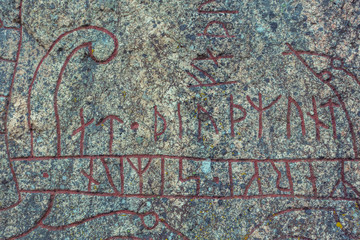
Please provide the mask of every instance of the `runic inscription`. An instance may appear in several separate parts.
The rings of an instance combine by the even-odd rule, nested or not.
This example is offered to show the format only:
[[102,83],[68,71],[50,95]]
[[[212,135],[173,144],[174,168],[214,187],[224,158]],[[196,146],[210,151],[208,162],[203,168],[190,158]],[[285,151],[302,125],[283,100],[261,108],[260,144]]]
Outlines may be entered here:
[[[36,166],[42,161],[58,162],[67,159],[76,162],[89,162],[88,169],[73,170],[69,186],[71,186],[71,181],[79,181],[84,182],[83,187],[72,189],[70,187],[60,189],[44,188],[42,181],[36,182],[36,190],[28,189],[25,185],[19,184],[20,192],[32,193],[77,194],[100,196],[134,197],[147,198],[159,197],[168,198],[230,199],[245,199],[275,197],[321,199],[356,201],[360,199],[360,193],[357,187],[347,180],[344,170],[345,166],[349,167],[355,161],[342,159],[321,160],[317,159],[287,159],[281,160],[271,159],[265,160],[237,159],[205,159],[155,155],[109,156],[99,157],[94,156],[60,157],[55,159],[50,157],[18,158],[12,160],[16,171],[18,167],[25,161]],[[318,176],[323,174],[320,169],[329,163],[336,169],[342,169],[338,175],[338,180],[329,184],[329,190],[320,192],[318,188],[322,183],[318,181]],[[93,176],[93,170],[95,161],[107,177],[102,183]],[[216,172],[203,173],[201,166],[208,163]],[[91,189],[92,184],[104,186],[104,191]],[[19,172],[18,179],[25,182],[27,176]],[[176,178],[170,178],[169,171],[178,173]],[[298,168],[307,169],[299,174]],[[39,169],[39,171],[50,171],[50,169]],[[269,185],[269,182],[274,182],[274,185]],[[55,172],[53,177],[59,174]],[[172,183],[176,182],[176,188]]]
[[[281,41],[276,41],[277,54],[270,56],[283,64],[275,75],[280,83],[287,77],[298,77],[315,83],[309,87],[322,86],[318,92],[307,89],[296,90],[281,86],[279,91],[260,86],[265,75],[271,75],[266,68],[255,64],[268,54],[269,44],[263,42],[278,37],[276,18],[291,15],[290,25],[299,16],[287,13],[295,3],[278,5],[279,13],[251,9],[252,19],[243,19],[243,13],[236,1],[206,0],[197,3],[180,30],[194,26],[189,37],[193,44],[181,46],[186,53],[186,64],[172,64],[178,49],[170,54],[167,50],[174,42],[178,43],[177,35],[167,34],[179,19],[166,21],[164,15],[151,15],[146,7],[149,1],[109,1],[100,6],[94,1],[85,1],[86,11],[101,13],[96,19],[107,19],[107,15],[116,15],[109,25],[94,24],[95,20],[89,24],[67,23],[68,19],[51,14],[52,25],[64,29],[53,37],[43,39],[33,32],[31,18],[33,2],[16,1],[16,18],[10,20],[0,14],[0,81],[5,87],[0,90],[0,239],[16,239],[25,238],[52,239],[84,232],[95,229],[101,233],[91,236],[95,239],[207,239],[206,228],[219,228],[224,235],[233,230],[233,223],[240,226],[235,235],[215,236],[220,239],[249,239],[265,236],[270,239],[316,239],[330,229],[334,237],[323,236],[328,239],[359,239],[356,219],[360,201],[359,113],[354,110],[358,104],[355,90],[349,96],[348,89],[360,87],[357,69],[349,64],[358,55],[334,54],[320,44],[317,51],[306,50],[306,45],[284,35]],[[93,90],[101,89],[77,102],[77,90],[70,91],[75,97],[62,94],[70,89],[68,80]],[[329,226],[325,232],[310,233],[313,227],[305,225],[325,219]],[[136,19],[143,19],[147,30],[136,36],[132,31],[143,28],[130,20],[135,12]],[[157,60],[143,53],[139,59],[137,54],[145,49],[149,42],[156,53]],[[15,39],[15,50],[3,48],[11,41],[1,42],[9,36]],[[252,57],[256,58],[251,66],[233,66]],[[216,77],[232,67],[234,77]],[[105,99],[114,92],[122,92],[114,97],[119,105]],[[287,157],[304,144],[301,156]],[[236,31],[237,22],[253,26]],[[239,55],[240,46],[245,46],[249,54]],[[173,5],[168,5],[166,17],[171,18]],[[256,157],[243,156],[236,151],[250,152]],[[296,24],[305,28],[306,18]],[[296,231],[289,230],[286,225],[296,225]],[[351,1],[340,8],[345,10],[353,9],[348,5]],[[311,151],[314,144],[320,144],[319,150]],[[39,49],[29,49],[30,44],[39,45]],[[109,3],[121,4],[121,11]],[[119,71],[119,78],[107,78]],[[252,1],[241,3],[248,9]],[[191,55],[195,45],[199,55]],[[128,74],[142,83],[127,79]],[[210,146],[206,146],[205,139],[212,139]],[[272,154],[274,147],[280,147],[277,154]],[[298,232],[302,228],[310,231],[305,234]],[[294,7],[301,10],[305,6],[299,4]],[[179,2],[182,7],[193,4]],[[126,98],[127,87],[132,95]],[[264,23],[254,21],[261,17]],[[265,24],[271,26],[266,33]],[[167,29],[162,21],[170,24]],[[295,32],[294,27],[285,31]],[[205,43],[199,50],[199,42]],[[208,102],[206,94],[213,98]],[[30,14],[26,19],[22,13]]]

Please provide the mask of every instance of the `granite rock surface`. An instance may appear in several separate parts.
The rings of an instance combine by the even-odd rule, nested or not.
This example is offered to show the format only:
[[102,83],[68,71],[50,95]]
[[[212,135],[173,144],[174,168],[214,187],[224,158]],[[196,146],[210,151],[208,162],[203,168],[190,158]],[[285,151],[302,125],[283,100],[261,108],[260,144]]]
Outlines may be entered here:
[[78,0],[0,0],[0,239],[273,239],[360,239],[360,108],[360,1],[354,0],[192,0]]

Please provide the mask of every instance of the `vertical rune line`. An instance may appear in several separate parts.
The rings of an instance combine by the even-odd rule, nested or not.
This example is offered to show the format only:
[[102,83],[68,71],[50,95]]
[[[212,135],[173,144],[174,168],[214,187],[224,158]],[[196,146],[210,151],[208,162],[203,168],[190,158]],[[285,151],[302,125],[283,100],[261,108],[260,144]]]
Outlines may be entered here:
[[83,108],[81,108],[80,111],[80,116],[81,126],[77,129],[73,131],[72,136],[76,135],[77,133],[81,132],[80,143],[80,156],[83,156],[84,154],[84,144],[85,132],[85,128],[91,124],[94,120],[94,118],[93,118],[88,122],[85,124],[83,113]]

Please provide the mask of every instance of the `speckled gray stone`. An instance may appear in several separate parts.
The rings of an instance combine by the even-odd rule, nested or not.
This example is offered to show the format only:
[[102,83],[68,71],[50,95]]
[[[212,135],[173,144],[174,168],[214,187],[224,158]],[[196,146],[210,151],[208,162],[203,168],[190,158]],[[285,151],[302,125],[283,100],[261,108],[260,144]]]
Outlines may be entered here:
[[176,0],[78,0],[0,0],[0,239],[252,239],[360,239],[360,161],[359,155],[360,131],[360,54],[360,0],[300,0],[296,1],[244,0]]

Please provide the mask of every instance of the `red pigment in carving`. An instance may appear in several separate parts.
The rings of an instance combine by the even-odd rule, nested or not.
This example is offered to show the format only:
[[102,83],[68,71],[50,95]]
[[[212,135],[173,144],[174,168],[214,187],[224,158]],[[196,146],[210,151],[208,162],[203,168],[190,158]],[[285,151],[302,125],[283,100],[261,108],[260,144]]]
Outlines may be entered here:
[[22,26],[19,27],[21,28],[15,27],[8,27],[4,26],[3,28],[9,30],[13,30],[21,32],[20,31],[22,30]]
[[171,231],[176,233],[178,236],[182,237],[183,240],[191,240],[188,238],[182,233],[169,225],[164,219],[160,219],[160,222],[164,224],[165,226],[166,227]]
[[[344,72],[349,76],[360,86],[360,82],[356,76],[345,69],[343,67],[343,62],[341,59],[334,57],[336,58],[323,54],[321,54],[309,51],[298,51],[293,48],[289,43],[285,43],[290,50],[290,52],[283,52],[283,55],[287,55],[294,54],[307,69],[317,78],[325,84],[331,88],[331,89],[337,97],[340,104],[345,114],[349,127],[352,140],[353,149],[355,157],[356,159],[358,156],[356,138],[353,125],[350,116],[346,107],[339,92],[337,91],[336,87],[331,84],[330,81],[326,81],[322,76],[323,75],[318,73],[313,69],[309,66],[309,65],[301,56],[302,54],[319,56],[324,57],[330,60],[331,60],[331,65],[334,69],[338,70],[342,70]],[[340,60],[341,62],[341,66],[339,67],[334,66],[334,61],[336,60]]]
[[53,202],[55,198],[55,194],[51,194],[47,210],[46,211],[42,217],[35,223],[33,227],[32,227],[26,231],[20,234],[9,238],[9,240],[12,240],[24,237],[43,224],[43,222],[50,213],[53,205]]
[[131,167],[135,170],[139,177],[139,190],[140,194],[142,194],[143,188],[143,175],[149,168],[152,161],[152,158],[149,158],[149,160],[143,170],[142,167],[142,161],[140,157],[137,158],[138,163],[138,167],[135,167],[135,166],[130,159],[131,158],[126,158]]
[[194,195],[198,196],[200,193],[200,177],[198,176],[192,176],[185,178],[183,178],[183,160],[181,157],[179,160],[179,180],[182,182],[190,181],[191,180],[195,180],[196,182],[196,194]]
[[[160,114],[157,110],[157,106],[154,106],[155,123],[154,128],[154,136],[155,142],[157,141],[157,137],[163,135],[167,127],[167,123],[163,115]],[[158,117],[160,117],[162,119],[163,123],[163,128],[161,132],[157,132],[157,125]]]
[[[297,53],[294,55],[297,56],[300,61],[318,78],[320,74],[316,73],[306,62],[300,55],[318,56],[326,58],[330,61],[330,65],[332,69],[343,71],[346,75],[350,76],[360,87],[360,81],[356,76],[356,75],[350,72],[344,68],[344,60],[338,57],[333,57],[325,54],[313,52],[314,51],[302,51],[294,50],[292,46],[288,43],[285,44],[290,48],[290,52],[285,52],[281,53],[285,56],[286,55],[291,55],[295,53],[293,52]],[[335,61],[339,61],[341,66],[337,67],[336,67],[334,63]],[[332,74],[330,72],[330,74],[332,78]],[[324,79],[321,80],[324,82]]]
[[[5,115],[3,119],[4,121],[4,132],[0,133],[3,134],[5,138],[6,154],[9,160],[9,166],[15,186],[17,193],[18,201],[13,204],[5,208],[0,208],[0,212],[3,211],[13,208],[17,206],[21,203],[22,199],[21,195],[18,181],[11,160],[11,156],[9,148],[8,131],[7,122],[9,110],[9,106],[11,101],[12,92],[16,75],[19,61],[22,43],[22,30],[23,28],[21,23],[19,28],[15,29],[18,30],[19,34],[19,40],[17,45],[17,49],[15,62],[12,75],[11,82],[9,89],[9,92],[7,96],[1,96],[7,99],[7,101],[5,107]],[[20,24],[22,19],[22,5],[23,1],[21,0],[20,0],[19,9],[19,16]],[[4,27],[2,22],[1,21],[2,26],[6,29],[13,29],[11,28]]]
[[246,187],[243,195],[246,196],[247,196],[249,189],[251,186],[254,180],[256,180],[258,185],[258,189],[259,195],[263,195],[259,173],[258,163],[255,160],[254,164],[254,168],[255,172]]
[[[117,210],[119,211],[114,211],[107,213],[102,213],[92,217],[75,222],[70,224],[59,226],[52,226],[41,223],[38,225],[41,227],[51,231],[57,231],[62,230],[80,225],[98,218],[107,216],[116,215],[124,215],[122,214],[132,215],[136,216],[140,218],[143,226],[148,230],[152,230],[153,229],[158,225],[159,221],[159,217],[156,213],[152,212],[144,213],[137,213],[132,211],[126,210]],[[145,223],[144,218],[147,216],[153,216],[156,220],[153,226],[150,226]]]
[[[343,60],[339,58],[313,52],[307,51],[296,51],[289,43],[285,43],[290,50],[290,52],[283,52],[283,56],[284,55],[294,54],[307,69],[317,78],[329,87],[332,88],[331,89],[337,97],[341,107],[345,114],[348,123],[352,141],[353,148],[355,159],[359,158],[358,157],[358,152],[357,147],[356,138],[353,125],[349,114],[344,102],[343,103],[342,97],[338,91],[335,86],[330,83],[332,76],[332,74],[327,71],[322,71],[321,73],[317,73],[314,69],[312,69],[309,65],[301,56],[301,54],[311,55],[324,57],[330,60],[330,64],[333,69],[342,71],[349,76],[360,86],[360,82],[356,76],[344,68]],[[360,192],[351,184],[345,180],[344,167],[344,163],[345,159],[339,160],[341,171],[341,176],[335,185],[330,195],[332,197],[338,185],[341,183],[343,184],[343,188],[344,198],[348,198],[347,197],[346,185],[350,187],[356,195],[360,196]],[[334,61],[340,61],[340,66],[336,67]],[[329,79],[324,79],[324,74],[328,75]],[[313,106],[314,104],[314,99],[313,100]]]
[[[220,21],[210,21],[205,28],[203,33],[196,34],[199,36],[205,36],[219,38],[233,38],[236,36],[234,35],[230,35],[227,28],[225,23]],[[221,35],[211,34],[208,33],[208,30],[210,26],[215,25],[215,24],[220,25],[224,30],[225,31],[225,35]]]
[[57,139],[57,156],[60,156],[61,154],[61,136],[60,121],[60,117],[58,113],[58,106],[57,99],[58,93],[62,79],[63,74],[67,66],[71,59],[80,49],[85,48],[91,48],[91,43],[89,42],[87,43],[81,44],[81,45],[77,47],[69,54],[64,63],[62,67],[60,72],[55,90],[54,97],[54,108],[56,121]]
[[123,157],[121,157],[120,160],[120,171],[121,187],[121,194],[124,194],[124,178],[125,180],[124,172],[124,168]]
[[[42,224],[43,219],[45,219],[50,212],[55,194],[70,194],[75,193],[69,190],[59,191],[58,190],[50,191],[35,190],[34,192],[50,193],[51,195],[51,200],[49,204],[49,207],[44,216],[36,225],[37,226],[41,226],[49,229],[54,227],[50,226],[46,226]],[[359,195],[359,193],[355,188],[354,186],[353,186],[345,180],[344,169],[344,159],[339,161],[341,165],[342,169],[341,174],[341,180],[338,181],[334,187],[335,190],[337,185],[342,181],[343,185],[348,184],[357,195]],[[328,72],[323,72],[319,74],[318,73],[318,78],[325,82],[330,82],[332,76],[331,74],[330,76]],[[343,70],[342,64],[341,67],[334,67],[333,65],[333,68],[338,70],[342,70],[358,82],[356,76],[349,72],[344,69]],[[33,156],[33,135],[30,120],[29,123],[29,127],[31,130],[31,156]],[[295,54],[298,58],[300,54],[304,54],[309,52],[305,52],[301,53],[300,51],[296,52],[292,49],[291,48],[292,52],[289,54]],[[21,40],[22,38],[20,37],[19,45],[18,50],[16,61],[17,66],[20,50],[21,44]],[[18,188],[18,183],[15,177],[15,174],[10,161],[10,166],[13,174],[16,185],[17,190]],[[30,102],[31,88],[36,77],[36,74],[33,79],[33,81],[29,90],[29,98],[28,105],[30,106]],[[313,172],[309,178],[309,180],[313,182],[312,183],[316,181],[316,177],[313,177]],[[35,228],[32,228],[24,234],[24,233],[18,236],[20,237],[24,236],[33,230]],[[7,152],[10,160],[10,158],[7,137],[6,138]],[[257,166],[256,162],[254,162],[255,166],[255,173],[253,177],[254,177],[256,173],[256,171],[258,176],[259,174],[258,173]],[[87,221],[88,220],[84,220],[76,223],[71,226],[75,226],[82,223]],[[309,160],[309,164],[310,172],[312,172],[311,162],[310,161],[312,160]],[[328,74],[330,78],[324,79],[324,78],[324,74]],[[276,197],[281,197],[278,195],[273,194],[275,195],[269,195],[267,196]],[[339,102],[343,109],[344,109],[344,105],[342,101]],[[350,121],[350,119],[348,115],[346,110],[344,110],[347,116],[348,121]],[[352,124],[350,123],[349,122],[350,130],[353,131]],[[21,200],[20,195],[20,191],[18,191],[19,195],[19,201],[17,205],[19,204]],[[314,193],[316,193],[316,184],[313,184],[314,188]],[[350,200],[345,198],[346,196],[344,198],[333,198],[333,199],[337,199]],[[230,173],[231,165],[231,160],[229,163],[229,171]],[[122,189],[121,193],[123,194],[123,178],[122,179]],[[339,60],[334,58],[335,59],[331,59],[332,66],[334,60]],[[11,86],[13,86],[13,81],[15,77],[15,74],[14,74]],[[357,154],[356,150],[356,146],[354,146],[355,155]],[[216,59],[211,59],[213,60],[215,64],[217,64]],[[49,158],[49,157],[44,157],[44,159],[35,159],[38,160],[45,160],[45,158]],[[21,29],[15,28],[21,32],[22,26],[19,28]],[[31,191],[23,190],[22,192],[33,192]],[[81,154],[77,157],[86,157]],[[292,160],[288,162],[294,162],[293,158],[288,160]],[[77,191],[78,194],[84,194],[84,193]],[[53,159],[60,159],[55,157],[51,157]],[[259,183],[260,185],[260,180],[258,177],[258,185]],[[260,195],[260,197],[267,197],[264,195]],[[90,157],[92,158],[89,159],[93,160],[94,159],[92,157],[97,157],[95,156]],[[261,187],[259,184],[259,192],[260,192]],[[42,60],[38,67],[39,68],[43,60]],[[330,199],[332,198],[321,198],[324,199]],[[11,95],[11,93],[9,93],[9,99]],[[58,142],[59,144],[60,140],[58,137]],[[162,157],[162,165],[164,161]],[[104,166],[108,166],[103,162]],[[10,92],[11,92],[12,87],[10,87]],[[20,12],[21,10],[21,3],[20,5]],[[26,159],[29,160],[35,160],[33,159]],[[210,2],[209,0],[208,2],[204,4],[206,4]],[[305,66],[309,68],[307,64]],[[224,161],[229,161],[225,159],[224,159]],[[68,227],[66,227],[61,228],[64,229]],[[116,47],[116,52],[117,50],[117,45]],[[30,113],[29,115],[29,120],[30,118]],[[117,196],[115,195],[117,194],[113,195],[111,196]],[[94,217],[95,219],[98,215]],[[30,112],[30,108],[29,109],[29,114]],[[122,176],[123,176],[123,172],[122,171]],[[9,28],[7,29],[11,29],[13,28]],[[220,84],[222,83],[218,83],[216,84]],[[8,106],[7,104],[7,108],[8,110]],[[7,130],[6,128],[6,132],[7,134]],[[353,137],[353,141],[354,143],[354,139]],[[59,149],[58,147],[58,151],[59,153]],[[110,181],[109,176],[108,179]],[[141,220],[143,221],[143,217]],[[14,204],[13,206],[10,207],[14,207]],[[120,169],[123,170],[123,168]],[[288,173],[287,176],[289,176]],[[49,52],[51,51],[50,49]],[[260,108],[260,103],[259,106]],[[101,160],[104,161],[103,159]],[[290,178],[291,180],[291,175]],[[345,194],[346,195],[346,191]]]
[[234,190],[233,177],[232,166],[232,162],[229,162],[228,165],[229,165],[228,168],[229,179],[230,185],[230,191],[231,197],[234,197]]
[[131,129],[133,130],[137,130],[139,126],[140,125],[136,122],[133,122],[131,125]]
[[301,125],[302,135],[305,136],[306,134],[304,118],[302,110],[298,103],[291,97],[289,95],[288,99],[288,103],[287,118],[287,137],[290,138],[291,136],[291,128],[290,124],[291,110],[291,104],[294,104],[297,109],[300,116],[301,121]]
[[182,139],[183,126],[182,125],[182,119],[180,109],[180,103],[178,103],[177,106],[177,111],[179,122],[179,138]]
[[[247,114],[246,110],[240,105],[234,104],[233,101],[233,96],[231,93],[230,98],[230,112],[231,130],[231,136],[233,137],[235,136],[234,129],[234,124],[242,121],[246,119]],[[234,108],[236,108],[242,111],[243,115],[242,117],[234,120]]]
[[211,3],[217,1],[215,0],[209,0],[201,4],[200,5],[198,8],[198,13],[205,14],[222,14],[220,13],[227,14],[236,14],[239,12],[235,10],[225,10],[211,11],[201,10],[204,6]]
[[259,113],[259,131],[258,138],[261,138],[262,136],[263,127],[262,122],[262,116],[264,111],[270,109],[273,105],[279,101],[282,96],[280,95],[272,102],[267,106],[268,107],[263,108],[262,103],[262,94],[260,93],[258,93],[259,97],[259,106],[256,106],[253,102],[249,96],[247,96],[247,99],[251,106],[256,109]]
[[208,48],[207,51],[209,55],[209,57],[202,57],[194,58],[193,61],[197,61],[212,60],[217,67],[218,65],[219,67],[217,59],[218,60],[223,59],[229,59],[233,58],[233,55],[218,56],[214,56],[210,50]]
[[222,56],[216,56],[216,58],[208,48],[207,51],[209,55],[209,57],[202,57],[194,58],[192,61],[191,66],[203,74],[208,78],[209,78],[212,83],[206,84],[198,79],[195,75],[187,71],[186,72],[189,76],[193,78],[193,79],[200,84],[196,85],[190,85],[188,86],[189,88],[198,87],[215,86],[229,84],[233,84],[237,82],[237,81],[217,82],[215,80],[209,73],[198,67],[194,65],[193,61],[199,61],[208,60],[212,60],[217,67],[218,65],[218,60],[222,59],[233,58],[233,56],[232,55]]
[[214,119],[213,118],[210,113],[199,104],[197,105],[198,119],[198,139],[201,139],[202,120],[201,120],[199,116],[200,116],[201,113],[206,114],[210,119],[213,126],[215,130],[216,134],[219,134],[219,132],[216,124]]
[[[216,83],[217,83],[213,77],[205,71],[196,66],[192,63],[191,62],[191,66],[196,69],[202,73],[207,77],[209,78],[211,82],[215,84]],[[186,73],[193,78],[202,86],[203,86],[203,82],[202,82],[194,75],[189,72]]]
[[291,174],[290,166],[288,162],[285,163],[286,167],[286,175],[288,179],[289,183],[290,192],[292,196],[294,195],[294,191],[293,182]]
[[66,59],[62,67],[58,78],[56,87],[54,95],[54,108],[56,121],[57,139],[57,156],[61,156],[61,141],[60,118],[58,113],[57,100],[57,95],[61,82],[63,74],[67,65],[74,54],[78,51],[83,48],[88,48],[89,52],[89,56],[98,64],[105,64],[109,62],[114,59],[117,54],[118,48],[118,41],[115,35],[109,31],[103,28],[95,26],[82,26],[69,31],[64,33],[59,36],[52,44],[47,52],[41,60],[38,65],[33,76],[31,83],[29,87],[27,103],[28,113],[28,126],[30,130],[30,136],[31,150],[30,155],[33,156],[33,141],[34,135],[31,122],[31,97],[32,89],[34,85],[37,75],[42,65],[45,60],[50,54],[54,47],[59,42],[65,37],[70,34],[77,31],[91,29],[100,31],[105,33],[113,39],[114,43],[114,50],[108,58],[104,60],[100,60],[96,58],[93,54],[92,47],[92,42],[89,42],[82,44],[74,49]]
[[110,184],[114,192],[115,193],[119,193],[119,192],[116,187],[111,176],[109,168],[105,160],[105,158],[101,158],[101,161],[104,167],[108,181]]
[[289,182],[290,187],[288,188],[284,188],[280,186],[281,174],[281,173],[277,167],[276,166],[274,162],[271,162],[272,166],[276,172],[278,176],[276,182],[276,187],[281,191],[288,192],[292,192],[290,193],[294,194],[294,192],[292,184],[290,184],[290,182],[292,183],[292,181],[290,173],[290,168],[288,163],[284,163],[286,164],[286,169],[287,177]]
[[123,120],[121,119],[117,116],[113,115],[109,115],[98,123],[96,125],[98,126],[105,123],[108,120],[110,120],[110,128],[109,133],[110,137],[109,144],[109,153],[112,154],[112,150],[113,138],[114,135],[113,130],[113,124],[114,120],[119,122],[122,123],[123,123]]
[[[220,159],[215,159],[211,161],[224,162],[228,164],[229,168],[229,176],[230,186],[227,187],[230,189],[231,194],[230,196],[206,195],[200,195],[201,180],[199,176],[195,176],[183,177],[183,160],[202,161],[206,159],[200,159],[164,156],[155,156],[154,154],[153,158],[174,158],[178,160],[179,172],[178,180],[181,182],[195,180],[196,189],[196,193],[192,195],[184,194],[172,194],[168,195],[164,194],[164,183],[165,179],[164,175],[165,165],[165,161],[162,160],[162,169],[161,186],[160,194],[145,194],[141,192],[142,187],[140,182],[139,193],[131,194],[125,194],[114,191],[113,193],[103,192],[96,192],[72,190],[55,189],[51,190],[31,190],[21,189],[20,192],[25,193],[36,193],[59,194],[72,194],[94,196],[104,196],[134,198],[144,198],[149,199],[158,197],[172,199],[246,199],[269,198],[285,198],[308,199],[330,200],[357,201],[360,199],[360,192],[342,176],[345,176],[343,171],[340,180],[334,185],[333,190],[328,196],[317,196],[316,185],[316,179],[311,172],[312,177],[307,177],[313,185],[313,194],[309,195],[301,194],[294,194],[290,165],[291,163],[300,162],[306,162],[310,163],[317,162],[326,162],[337,161],[340,163],[345,160],[333,159],[328,160],[318,159],[299,159],[269,160],[260,160],[242,159],[238,160]],[[280,191],[290,192],[290,194],[263,194],[260,178],[261,180],[258,164],[261,163],[285,163],[286,169],[286,173],[289,183],[289,188],[281,188],[279,172],[277,170],[278,176],[277,183],[276,185]],[[247,184],[245,191],[242,195],[234,195],[234,190],[232,179],[232,162],[249,162],[253,163],[255,173]],[[345,190],[344,196],[334,197],[334,193],[337,187],[341,182],[343,187],[349,186],[356,195],[349,197]],[[139,168],[132,164],[131,168],[135,170],[141,179],[144,172],[146,172],[150,165],[148,162],[144,169],[139,173]],[[249,191],[256,179],[258,187],[258,194],[248,195]],[[140,156],[124,156],[128,158]],[[113,181],[108,177],[109,182]],[[214,182],[218,181],[215,177]],[[116,156],[111,157],[116,159]]]
[[315,97],[313,95],[312,99],[313,109],[314,114],[309,114],[311,113],[307,112],[307,115],[311,117],[314,121],[315,122],[316,134],[316,138],[319,142],[320,140],[320,127],[327,129],[329,128],[328,126],[324,124],[321,120],[319,120],[317,109]]
[[315,177],[313,167],[311,163],[309,161],[309,165],[310,177],[307,177],[312,184],[313,192],[314,196],[317,197],[317,187],[316,185],[317,177]]
[[340,107],[340,105],[331,101],[333,100],[330,98],[327,103],[320,105],[321,109],[322,108],[328,107],[330,112],[332,125],[333,131],[333,138],[336,139],[337,139],[336,128],[336,124],[334,112],[334,107]]
[[360,197],[360,191],[357,190],[355,186],[348,182],[345,178],[344,160],[340,160],[339,162],[341,169],[341,173],[340,171],[341,176],[340,177],[334,186],[330,194],[330,197],[334,197],[333,196],[337,188],[340,184],[342,184],[343,194],[344,192],[344,197],[347,197],[348,195],[347,191],[346,186],[349,186],[354,193]]
[[93,183],[97,185],[101,184],[93,178],[93,163],[94,159],[90,159],[90,164],[89,166],[90,172],[88,175],[82,168],[81,172],[87,179],[88,177],[89,182],[88,183],[88,191],[91,192],[91,184]]
[[[143,226],[148,230],[152,230],[156,228],[160,221],[167,228],[183,239],[188,240],[186,236],[168,224],[164,219],[160,219],[157,213],[153,212],[140,213],[132,211],[126,210],[121,210],[98,214],[94,216],[77,221],[69,224],[58,226],[53,226],[44,224],[43,222],[49,215],[53,206],[54,201],[55,197],[55,194],[51,194],[47,210],[41,218],[27,231],[16,236],[10,237],[11,240],[21,238],[29,234],[38,227],[46,229],[50,231],[59,231],[70,228],[75,227],[90,221],[103,217],[115,215],[122,215],[127,214],[125,215],[135,216],[139,217]],[[145,217],[149,217],[147,216],[151,216],[156,220],[152,226],[145,223]],[[135,237],[119,237],[115,236],[108,239],[140,239]]]
[[84,147],[84,146],[85,128],[91,124],[94,120],[93,118],[88,122],[85,124],[84,118],[83,115],[83,108],[81,108],[80,111],[80,116],[81,126],[77,129],[73,131],[72,136],[73,136],[79,132],[81,132],[80,145],[80,155],[83,155]]
[[161,184],[160,195],[163,195],[164,193],[165,177],[165,160],[163,156],[161,159]]
[[2,61],[14,63],[17,61],[15,60],[7,59],[0,57],[0,61]]
[[[308,199],[333,200],[356,201],[360,199],[360,192],[350,183],[345,179],[344,164],[345,161],[355,161],[359,162],[360,160],[346,159],[266,159],[262,160],[252,159],[212,159],[211,162],[222,162],[228,164],[229,188],[231,195],[227,196],[201,195],[197,194],[193,195],[164,195],[165,177],[165,160],[172,159],[178,161],[179,167],[179,181],[183,182],[191,180],[196,180],[196,185],[197,193],[199,193],[201,180],[199,176],[192,176],[185,178],[183,176],[183,160],[202,161],[207,160],[203,158],[162,155],[148,155],[136,155],[118,156],[114,155],[100,156],[72,156],[52,157],[18,158],[11,159],[11,161],[34,161],[55,160],[60,161],[63,159],[82,159],[86,158],[90,159],[107,158],[120,159],[121,192],[117,192],[113,184],[109,173],[108,181],[113,187],[114,193],[70,190],[57,189],[51,190],[31,190],[21,189],[20,192],[29,193],[69,194],[75,194],[96,196],[130,197],[147,198],[160,197],[172,199],[187,199],[191,198],[204,199],[241,199],[264,198],[282,197]],[[124,168],[123,157],[130,159],[134,158],[138,159],[138,165],[143,160],[138,158],[146,158],[148,159],[161,158],[161,183],[160,194],[124,194]],[[289,183],[290,195],[278,194],[263,194],[260,179],[258,163],[285,163],[286,169],[286,173]],[[316,178],[311,164],[315,162],[339,162],[341,171],[341,176],[338,182],[334,185],[333,190],[329,196],[317,196]],[[291,163],[299,163],[302,162],[309,162],[309,177],[305,177],[312,183],[313,189],[313,195],[308,195],[294,194],[293,189],[293,185],[290,166]],[[248,162],[253,164],[255,173],[247,184],[244,194],[240,195],[234,195],[234,184],[232,180],[233,176],[232,169],[232,163],[243,163]],[[333,196],[336,189],[339,184],[349,187],[357,195],[349,197],[345,189],[344,196],[336,197]],[[140,178],[149,168],[151,163],[147,162],[144,169],[137,167],[129,162]],[[248,195],[248,190],[256,179],[260,193],[253,195]],[[279,184],[279,171],[278,176],[277,187],[281,187]],[[102,159],[105,169],[106,164]],[[142,188],[140,182],[140,190]]]
[[[355,200],[347,197],[345,186],[346,185],[350,186],[355,193],[360,197],[359,191],[352,185],[345,180],[344,165],[345,159],[340,160],[336,159],[332,159],[328,161],[338,161],[341,165],[341,178],[335,185],[330,197],[324,197],[318,198],[314,193],[314,197],[304,196],[292,196],[302,198],[323,199],[346,200]],[[113,194],[93,193],[89,193],[77,191],[67,190],[33,190],[35,191],[27,190],[21,190],[21,192],[29,192],[48,193],[52,194],[51,197],[55,194],[79,194],[101,196],[123,196],[118,193]],[[252,178],[245,192],[247,193],[247,191],[253,181],[257,178],[259,190],[260,195],[254,196],[241,196],[237,197],[247,199],[254,197],[256,198],[273,197],[283,197],[283,195],[273,194],[263,195],[261,189],[259,174],[258,168],[256,160],[251,160],[254,164],[255,169],[255,173]],[[344,187],[345,197],[335,198],[334,199],[333,194],[337,186],[341,181]],[[298,160],[292,159],[284,159],[279,161],[282,162],[286,161],[286,163],[301,161],[308,161],[309,163],[310,172],[312,172],[312,167],[310,163],[315,160],[307,159]],[[25,160],[36,160],[57,159],[63,159],[58,157],[41,157],[39,158],[28,158]],[[313,184],[313,190],[316,194],[316,177],[313,177],[313,172],[309,178],[309,179]],[[231,166],[233,161],[227,159],[222,159],[221,161],[229,161],[229,175],[232,176],[232,174],[230,175]],[[153,197],[156,195],[141,195],[133,194],[133,197]],[[291,178],[289,165],[287,165],[287,174],[289,181]],[[188,180],[192,178],[199,182],[195,176],[184,179],[179,177],[179,179],[184,181]],[[198,196],[207,199],[212,199],[215,197],[208,196]],[[182,172],[182,157],[181,159],[181,165],[179,165],[179,172],[181,167],[181,174]],[[99,156],[86,156],[93,160],[94,158]],[[197,193],[199,192],[198,189],[200,189],[199,184],[197,184]],[[183,196],[171,196],[176,198],[180,198]],[[21,159],[19,159],[12,159],[12,161],[17,161]],[[87,157],[85,156],[72,156],[75,157]],[[217,198],[228,199],[228,197],[223,198],[216,197]],[[148,156],[150,155],[142,155],[142,157]],[[115,157],[110,155],[106,157]],[[232,182],[231,181],[230,187],[232,187]],[[321,75],[321,79],[325,80]],[[123,187],[121,193],[123,195]],[[164,197],[170,197],[168,196],[161,196]],[[350,161],[352,159],[346,159]],[[122,188],[123,186],[123,180],[122,182]],[[108,178],[109,182],[111,180]],[[260,109],[260,103],[259,106]]]
[[[203,84],[203,83],[196,85],[189,85],[188,88],[201,87],[207,87],[218,86],[222,85],[233,84],[237,83],[237,81],[228,81],[226,82],[219,82],[215,83]],[[193,77],[195,77],[195,76],[188,72],[187,71],[188,75],[189,75]]]

